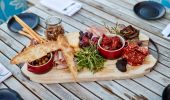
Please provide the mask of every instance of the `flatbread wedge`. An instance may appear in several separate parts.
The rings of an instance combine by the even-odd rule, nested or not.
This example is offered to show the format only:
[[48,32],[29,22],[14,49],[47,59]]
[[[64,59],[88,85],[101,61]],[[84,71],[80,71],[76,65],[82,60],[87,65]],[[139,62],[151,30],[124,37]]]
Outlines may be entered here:
[[28,62],[31,62],[44,56],[51,52],[59,49],[59,46],[55,44],[57,44],[57,42],[55,41],[48,41],[48,42],[35,45],[30,46],[24,49],[23,52],[18,53],[16,56],[11,59],[11,64],[16,64]]
[[77,70],[76,65],[73,59],[74,59],[74,53],[73,55],[74,51],[73,48],[70,47],[69,43],[68,43],[66,38],[64,37],[66,36],[60,35],[59,34],[58,38],[57,42],[58,40],[57,44],[60,45],[60,48],[65,58],[67,64],[74,77],[74,79],[77,79]]

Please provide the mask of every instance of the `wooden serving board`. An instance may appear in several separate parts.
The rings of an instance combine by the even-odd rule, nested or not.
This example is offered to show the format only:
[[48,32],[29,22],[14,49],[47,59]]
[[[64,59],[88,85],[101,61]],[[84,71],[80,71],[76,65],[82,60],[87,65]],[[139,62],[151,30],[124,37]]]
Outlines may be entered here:
[[[134,78],[141,77],[150,72],[150,71],[155,64],[157,60],[150,54],[145,59],[145,60],[142,65],[138,66],[133,66],[127,65],[127,71],[125,72],[121,72],[117,69],[115,63],[116,65],[117,60],[107,60],[104,65],[104,69],[103,70],[93,74],[93,73],[87,70],[83,70],[83,71],[78,73],[77,80],[74,80],[72,75],[69,69],[64,69],[60,70],[56,68],[58,67],[53,67],[52,70],[47,73],[43,74],[35,74],[27,70],[27,65],[25,64],[21,69],[24,75],[34,82],[50,84],[54,83],[58,83],[75,82],[93,81],[107,80],[111,80],[122,79]],[[142,34],[139,35],[139,40],[148,41],[149,41],[149,39],[146,35]]]
[[117,60],[107,60],[104,65],[104,69],[101,71],[94,74],[91,72],[87,70],[85,70],[81,72],[78,73],[77,80],[74,80],[72,75],[69,70],[70,69],[66,69],[58,70],[57,67],[53,67],[53,69],[47,73],[45,74],[35,74],[27,70],[27,65],[25,64],[21,69],[24,75],[26,76],[31,80],[35,82],[42,83],[50,84],[51,83],[58,83],[75,82],[93,81],[106,80],[124,79],[133,78],[135,78],[143,76],[148,73],[149,73],[151,68],[153,67],[156,62],[156,60],[152,55],[148,55],[145,60],[143,64],[144,65],[136,66],[132,66],[128,65],[127,68],[127,72],[121,72],[117,69],[115,64]]

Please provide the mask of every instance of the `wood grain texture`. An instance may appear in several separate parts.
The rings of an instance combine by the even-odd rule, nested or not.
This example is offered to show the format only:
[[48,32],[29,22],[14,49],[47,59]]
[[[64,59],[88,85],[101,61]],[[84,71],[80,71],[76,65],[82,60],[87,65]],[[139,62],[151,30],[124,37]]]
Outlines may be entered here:
[[0,89],[4,88],[8,88],[7,85],[6,87],[4,83],[0,83]]
[[120,84],[124,86],[128,89],[139,95],[142,95],[146,97],[150,100],[161,100],[161,97],[152,92],[146,88],[143,88],[142,85],[135,83],[135,82],[128,79],[126,80],[116,80],[116,82],[118,82]]
[[[107,0],[108,2],[113,3],[119,6],[129,10],[133,11],[133,7],[137,2],[134,4],[130,4],[132,3],[124,2],[127,0]],[[168,14],[169,13],[165,13],[165,16],[162,16],[164,17],[158,20],[152,21],[147,21],[152,23],[153,22],[154,22],[167,25],[170,21],[167,19],[166,18],[166,17]],[[132,0],[130,1],[134,1],[136,0]],[[159,25],[158,27],[160,28]]]
[[4,82],[6,84],[7,84],[8,87],[14,90],[20,94],[22,98],[24,98],[26,100],[41,100],[38,98],[33,94],[19,82],[13,77],[11,77]]

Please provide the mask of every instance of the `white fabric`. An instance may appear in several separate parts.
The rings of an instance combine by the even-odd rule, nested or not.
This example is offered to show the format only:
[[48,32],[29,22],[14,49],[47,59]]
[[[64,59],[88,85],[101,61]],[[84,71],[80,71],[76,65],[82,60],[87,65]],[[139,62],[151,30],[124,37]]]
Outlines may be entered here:
[[165,28],[161,33],[162,33],[164,37],[170,39],[170,24],[168,24]]
[[0,63],[0,83],[6,79],[10,76],[12,75],[12,73],[4,67],[5,66]]
[[53,10],[69,16],[71,16],[81,9],[82,5],[81,3],[76,2],[72,0],[41,0],[40,3],[44,6]]

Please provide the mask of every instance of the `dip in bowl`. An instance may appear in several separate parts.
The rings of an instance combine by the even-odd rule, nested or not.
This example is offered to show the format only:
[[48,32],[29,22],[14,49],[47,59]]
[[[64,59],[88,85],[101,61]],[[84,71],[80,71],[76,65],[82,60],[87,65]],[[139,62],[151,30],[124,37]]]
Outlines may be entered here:
[[102,34],[104,35],[100,37],[98,41],[97,47],[100,54],[101,55],[105,58],[108,59],[116,59],[120,57],[122,55],[123,49],[125,45],[125,41],[123,37],[119,35],[113,34]]

